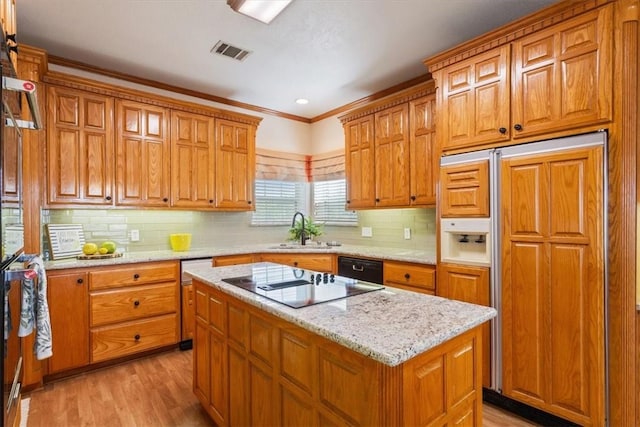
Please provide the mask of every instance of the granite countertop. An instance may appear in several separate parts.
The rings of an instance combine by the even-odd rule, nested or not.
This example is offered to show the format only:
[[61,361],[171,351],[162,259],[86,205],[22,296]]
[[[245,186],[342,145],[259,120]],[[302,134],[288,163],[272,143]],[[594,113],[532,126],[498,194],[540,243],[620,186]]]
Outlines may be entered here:
[[388,287],[384,289],[298,309],[294,309],[245,290],[223,282],[224,278],[250,275],[254,264],[223,267],[190,267],[185,271],[193,277],[258,308],[351,349],[386,365],[396,366],[494,317],[497,313],[494,308],[486,307]]
[[45,268],[49,270],[98,266],[104,266],[143,262],[170,260],[181,260],[209,258],[220,256],[253,253],[328,253],[358,257],[436,265],[436,254],[432,251],[424,251],[412,249],[373,247],[352,245],[334,246],[326,246],[310,245],[304,246],[288,245],[283,247],[278,243],[259,244],[231,247],[215,247],[194,249],[182,252],[167,250],[125,253],[122,257],[94,260],[80,260],[73,258],[45,262]]

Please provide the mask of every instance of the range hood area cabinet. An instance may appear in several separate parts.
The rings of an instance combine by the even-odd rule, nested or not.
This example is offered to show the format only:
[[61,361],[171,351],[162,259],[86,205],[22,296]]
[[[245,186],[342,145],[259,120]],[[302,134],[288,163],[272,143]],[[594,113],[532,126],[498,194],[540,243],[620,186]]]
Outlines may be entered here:
[[[442,55],[424,60],[440,88],[438,127],[443,152],[455,152],[489,146],[499,146],[520,143],[522,139],[546,135],[551,132],[563,131],[610,122],[613,116],[612,4],[579,15],[571,19],[561,19],[560,23],[528,34],[511,42],[485,50],[483,46],[475,49],[476,55],[458,55],[469,59],[447,58]],[[517,37],[515,32],[504,38],[511,40]]]
[[437,155],[435,151],[435,90],[432,80],[388,98],[350,112],[340,117],[345,133],[345,163],[347,187],[347,209],[430,206],[435,206],[435,174],[437,170]]
[[255,132],[260,119],[243,115],[128,90],[71,76],[56,73],[45,77],[47,83],[47,203],[48,207],[103,207],[178,208],[245,211],[253,209],[253,181],[255,165]]

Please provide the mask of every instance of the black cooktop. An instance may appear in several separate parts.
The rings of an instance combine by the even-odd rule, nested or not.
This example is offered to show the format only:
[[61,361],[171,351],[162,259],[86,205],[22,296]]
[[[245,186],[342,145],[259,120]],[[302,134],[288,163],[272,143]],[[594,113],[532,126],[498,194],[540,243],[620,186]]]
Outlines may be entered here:
[[281,265],[254,265],[251,275],[222,279],[224,282],[249,291],[293,308],[299,308],[344,298],[385,288],[381,285],[335,275],[299,269]]

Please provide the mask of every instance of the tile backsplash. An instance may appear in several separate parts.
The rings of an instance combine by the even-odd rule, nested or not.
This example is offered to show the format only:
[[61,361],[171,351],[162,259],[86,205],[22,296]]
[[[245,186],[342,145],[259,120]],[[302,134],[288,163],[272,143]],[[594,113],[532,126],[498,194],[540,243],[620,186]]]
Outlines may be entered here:
[[[251,226],[251,212],[213,212],[166,210],[82,209],[51,209],[42,211],[43,223],[60,224],[70,223],[83,225],[86,241],[99,243],[108,240],[115,241],[119,251],[133,252],[170,249],[169,233],[192,233],[192,249],[225,246],[237,246],[255,243],[278,243],[286,241],[289,226]],[[316,240],[325,241],[336,241],[346,244],[431,250],[435,252],[435,209],[413,209],[358,210],[358,226],[324,226],[324,233]],[[131,230],[139,230],[139,241],[135,242],[130,240]],[[362,237],[362,227],[371,227],[372,237]],[[411,236],[410,240],[404,239],[404,228],[409,228]],[[45,235],[43,242],[48,242]]]

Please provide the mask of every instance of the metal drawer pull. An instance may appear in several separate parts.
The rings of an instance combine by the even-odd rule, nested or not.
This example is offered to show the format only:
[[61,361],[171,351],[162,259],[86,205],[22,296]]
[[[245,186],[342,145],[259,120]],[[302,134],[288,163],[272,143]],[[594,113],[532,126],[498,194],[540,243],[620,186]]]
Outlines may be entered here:
[[352,269],[355,271],[359,271],[360,272],[364,271],[364,266],[360,266],[352,265]]

